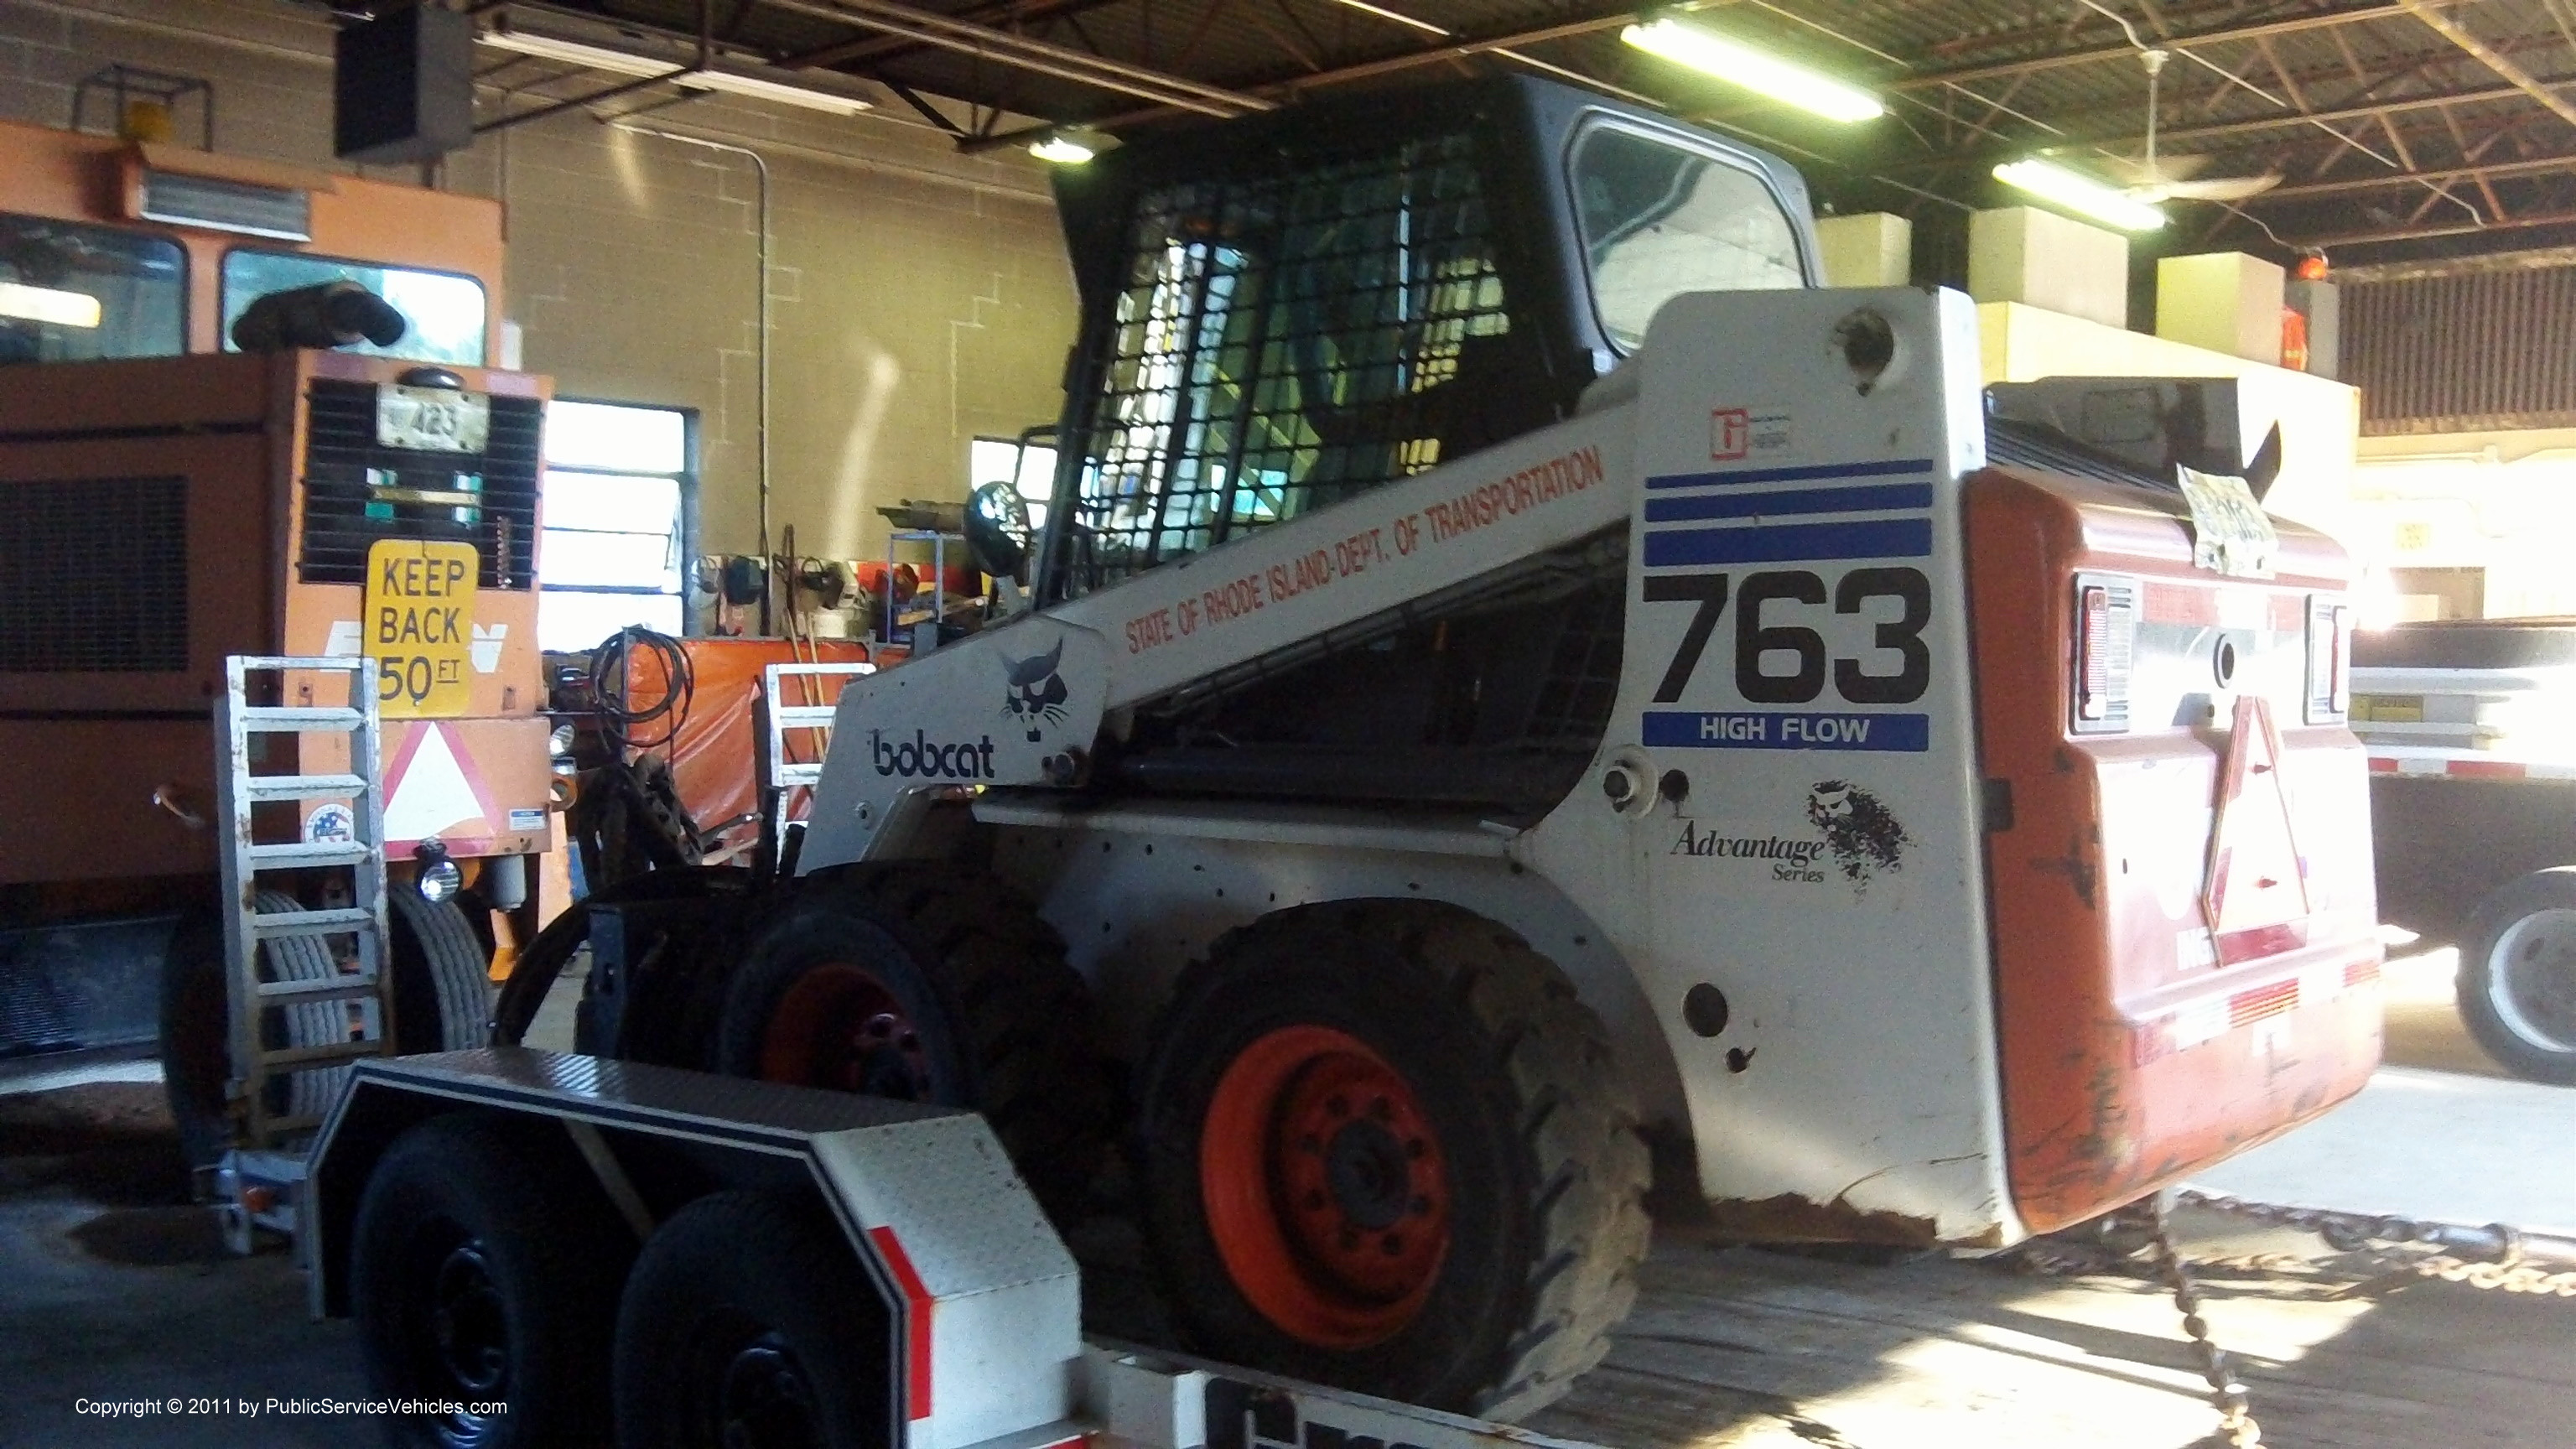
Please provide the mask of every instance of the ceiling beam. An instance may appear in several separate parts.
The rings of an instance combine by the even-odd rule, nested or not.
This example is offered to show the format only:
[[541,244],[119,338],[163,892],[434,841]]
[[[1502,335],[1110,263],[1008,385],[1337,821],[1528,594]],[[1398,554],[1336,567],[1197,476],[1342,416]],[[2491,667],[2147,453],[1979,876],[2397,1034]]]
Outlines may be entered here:
[[2456,179],[2478,180],[2565,172],[2576,168],[2576,157],[2562,155],[2509,162],[2451,167],[2436,166],[2414,171],[2280,186],[2251,199],[2256,203],[2268,204],[2282,200],[2352,193]]
[[2500,78],[2510,83],[2572,125],[2576,125],[2576,106],[2554,92],[2509,58],[2484,42],[2449,17],[2422,0],[2406,0],[2406,8],[2416,19],[2477,60]]
[[891,0],[762,0],[775,9],[893,35],[1009,66],[1151,101],[1160,106],[1223,118],[1276,108],[1275,102],[1155,69],[1044,41]]
[[[2375,3],[2245,25],[2223,25],[2159,38],[2159,47],[2179,49],[2269,37],[2370,21],[2404,17],[2411,12],[2408,0],[2397,3]],[[2110,61],[2133,61],[2138,49],[2124,42],[2019,59],[1909,73],[1881,83],[1887,89],[1910,90]]]
[[[882,61],[925,48],[924,42],[883,35],[839,42],[779,59],[780,68],[795,69],[823,66],[863,65]],[[1019,24],[1100,7],[1118,0],[1001,0],[956,11],[952,18],[965,21]]]

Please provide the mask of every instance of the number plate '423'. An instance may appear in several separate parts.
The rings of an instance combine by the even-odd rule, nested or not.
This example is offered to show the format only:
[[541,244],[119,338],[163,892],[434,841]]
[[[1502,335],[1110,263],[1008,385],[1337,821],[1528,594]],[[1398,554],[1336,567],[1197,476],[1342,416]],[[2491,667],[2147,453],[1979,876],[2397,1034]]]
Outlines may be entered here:
[[487,395],[448,389],[387,385],[378,388],[376,399],[376,435],[380,446],[412,450],[469,453],[484,451],[489,433],[491,404]]

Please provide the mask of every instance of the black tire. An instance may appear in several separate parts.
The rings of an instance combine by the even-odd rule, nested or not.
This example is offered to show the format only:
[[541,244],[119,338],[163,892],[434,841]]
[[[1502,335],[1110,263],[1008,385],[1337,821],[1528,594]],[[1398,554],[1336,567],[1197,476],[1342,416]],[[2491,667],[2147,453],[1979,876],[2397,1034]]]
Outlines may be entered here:
[[[191,1168],[215,1165],[234,1141],[226,1089],[231,1074],[230,1023],[222,923],[210,913],[192,913],[175,928],[163,958],[157,1041],[165,1088],[184,1159]],[[333,1003],[307,1003],[270,1011],[263,1018],[263,1039],[269,1047],[323,1046],[349,1037],[345,1008]],[[318,937],[285,937],[260,944],[261,978],[266,981],[317,981],[339,975],[339,966],[328,945]],[[349,1067],[313,1067],[271,1079],[269,1111],[286,1116],[321,1116],[336,1098]],[[254,898],[260,911],[280,912],[304,908],[296,896],[265,889]]]
[[165,950],[160,986],[157,1046],[166,1095],[184,1160],[190,1168],[214,1166],[233,1139],[224,1090],[229,1071],[228,1012],[222,927],[212,914],[192,913],[179,921]]
[[[710,897],[723,887],[708,870],[650,872],[594,893],[570,904],[520,949],[511,972],[498,991],[493,1008],[493,1043],[501,1045],[519,1045],[557,980],[588,941],[591,905]],[[726,875],[741,875],[739,871],[725,870]]]
[[[635,1264],[619,1311],[614,1352],[615,1441],[620,1449],[726,1449],[732,1445],[811,1444],[830,1449],[884,1449],[891,1429],[892,1352],[883,1314],[850,1245],[812,1194],[734,1190],[702,1198],[677,1213],[654,1234]],[[728,1417],[744,1432],[737,1439],[726,1434]]]
[[522,1123],[475,1113],[451,1113],[412,1127],[394,1142],[376,1166],[359,1205],[351,1242],[351,1302],[369,1382],[377,1397],[507,1404],[506,1413],[390,1419],[394,1443],[448,1449],[513,1449],[595,1441],[609,1407],[610,1351],[618,1293],[634,1252],[634,1235],[570,1154],[525,1141]]
[[[1507,930],[1455,906],[1365,900],[1285,910],[1225,936],[1180,979],[1145,1074],[1137,1149],[1143,1207],[1166,1293],[1196,1348],[1227,1362],[1429,1406],[1507,1420],[1536,1411],[1602,1358],[1608,1330],[1628,1313],[1647,1240],[1648,1155],[1598,1021],[1556,967]],[[1390,1259],[1421,1252],[1413,1229],[1439,1240],[1414,1279],[1371,1276],[1369,1234]],[[1401,1140],[1401,1159],[1376,1138],[1374,1122]],[[1211,1194],[1202,1183],[1245,1183],[1241,1194]]]
[[492,990],[489,975],[489,952],[455,899],[431,903],[408,883],[396,881],[387,886],[393,952],[396,1050],[403,1055],[480,1047],[490,1040]]
[[2562,867],[2532,873],[2498,891],[2478,907],[2467,931],[2457,983],[2458,1008],[2473,1037],[2490,1056],[2517,1077],[2551,1084],[2576,1085],[2576,868]]
[[1061,1224],[1078,1215],[1106,1139],[1109,1113],[1107,1082],[1097,1059],[1088,989],[1066,962],[1062,938],[990,876],[917,865],[862,868],[810,884],[759,935],[727,988],[718,1034],[717,1067],[730,1074],[970,1108],[983,1114],[1040,1204]]

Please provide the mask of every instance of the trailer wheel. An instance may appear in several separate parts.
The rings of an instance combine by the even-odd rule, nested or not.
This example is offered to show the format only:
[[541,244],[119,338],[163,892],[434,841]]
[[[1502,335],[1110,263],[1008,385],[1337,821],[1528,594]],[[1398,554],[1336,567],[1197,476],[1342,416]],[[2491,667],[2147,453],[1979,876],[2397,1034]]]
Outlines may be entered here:
[[613,1360],[618,1449],[768,1449],[768,1445],[847,1449],[884,1445],[889,1424],[890,1346],[870,1288],[845,1238],[818,1202],[772,1192],[732,1191],[701,1198],[675,1215],[652,1237],[635,1265],[619,1312]]
[[464,1406],[458,1413],[391,1420],[394,1442],[443,1449],[506,1449],[577,1441],[594,1433],[608,1409],[608,1367],[615,1307],[635,1236],[566,1151],[533,1150],[506,1119],[454,1112],[412,1127],[393,1143],[373,1170],[359,1205],[351,1242],[352,1308],[371,1385],[381,1398],[442,1400]]
[[2576,867],[2538,871],[2506,886],[2481,904],[2471,920],[2457,985],[2459,1009],[2468,1028],[2487,1053],[2516,1076],[2547,1083],[2576,1086]]
[[1108,1086],[1095,1055],[1088,990],[1065,960],[1063,943],[1053,930],[990,877],[907,865],[855,871],[809,886],[755,941],[727,990],[718,1034],[718,1067],[733,1075],[976,1109],[983,1114],[1040,1203],[1061,1222],[1079,1210],[1107,1132]]
[[1224,936],[1180,981],[1146,1072],[1138,1156],[1147,1224],[1168,1295],[1201,1349],[1228,1362],[1434,1407],[1512,1419],[1549,1403],[1604,1354],[1607,1330],[1628,1312],[1648,1232],[1641,1202],[1650,1169],[1629,1096],[1613,1070],[1602,1027],[1558,970],[1515,935],[1462,909],[1423,902],[1353,902],[1286,910]]
[[397,1049],[402,1055],[486,1046],[490,1039],[492,989],[489,978],[489,953],[455,900],[432,902],[406,883],[392,881],[387,888],[392,941]]

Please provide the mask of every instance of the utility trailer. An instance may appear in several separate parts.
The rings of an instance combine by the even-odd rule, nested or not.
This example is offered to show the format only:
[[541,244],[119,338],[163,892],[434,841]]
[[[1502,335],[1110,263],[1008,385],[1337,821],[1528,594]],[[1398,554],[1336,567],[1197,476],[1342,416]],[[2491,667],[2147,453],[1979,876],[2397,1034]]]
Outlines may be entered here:
[[[316,1146],[300,1239],[316,1316],[356,1314],[371,1358],[414,1366],[402,1384],[434,1406],[415,1418],[420,1442],[595,1442],[612,1400],[620,1445],[815,1445],[835,1449],[1079,1449],[1098,1440],[1149,1449],[1316,1449],[1364,1442],[1417,1449],[1559,1449],[1561,1442],[1520,1430],[1082,1334],[1077,1266],[981,1118],[970,1112],[515,1047],[362,1062]],[[407,1257],[432,1265],[425,1296],[388,1263]],[[505,1400],[540,1417],[494,1414],[483,1406]],[[518,1394],[534,1379],[551,1392],[533,1401]]]
[[[1546,83],[1511,81],[1336,102],[1131,144],[1063,185],[1082,314],[1048,529],[1033,545],[1032,612],[842,688],[809,817],[743,871],[656,871],[601,892],[531,945],[498,1004],[500,1042],[516,1042],[561,964],[589,949],[578,1042],[588,1056],[976,1109],[1036,1201],[1061,1222],[1104,1209],[1138,1220],[1185,1347],[1284,1380],[1500,1420],[1533,1412],[1594,1363],[1633,1298],[1650,1182],[1712,1230],[1743,1239],[1997,1249],[2115,1208],[2332,1108],[2377,1063],[2379,954],[2362,755],[2344,720],[2350,565],[2331,540],[2261,510],[2268,449],[2223,380],[2100,379],[1984,390],[1971,303],[1939,289],[1820,290],[1803,188],[1779,162],[1644,112]],[[436,1254],[351,1246],[349,1306],[429,1302],[454,1269],[479,1305],[500,1243],[598,1238],[538,1204],[475,1220],[431,1183],[546,1179],[661,1233],[739,1186],[694,1146],[654,1202],[618,1141],[542,1132],[522,1174],[440,1135],[405,1158]],[[586,1348],[580,1365],[508,1376],[513,1425],[591,1412],[615,1267],[503,1326]],[[625,1442],[712,1443],[738,1354],[653,1380],[688,1402],[619,1419]],[[402,1350],[403,1310],[366,1333],[386,1393],[452,1399],[455,1366]],[[769,1327],[863,1298],[815,1272],[812,1289],[773,1302]],[[692,1251],[765,1254],[768,1229],[740,1218]],[[664,1311],[639,1267],[623,1291],[635,1332]],[[807,1400],[848,1439],[850,1400]]]
[[2459,945],[2457,1001],[2464,1022],[2488,1055],[2515,1075],[2537,1081],[2576,1085],[2576,731],[2569,726],[2576,695],[2576,620],[2536,618],[2421,622],[2363,634],[2355,642],[2353,727],[2368,748],[2379,889],[2389,919]]

